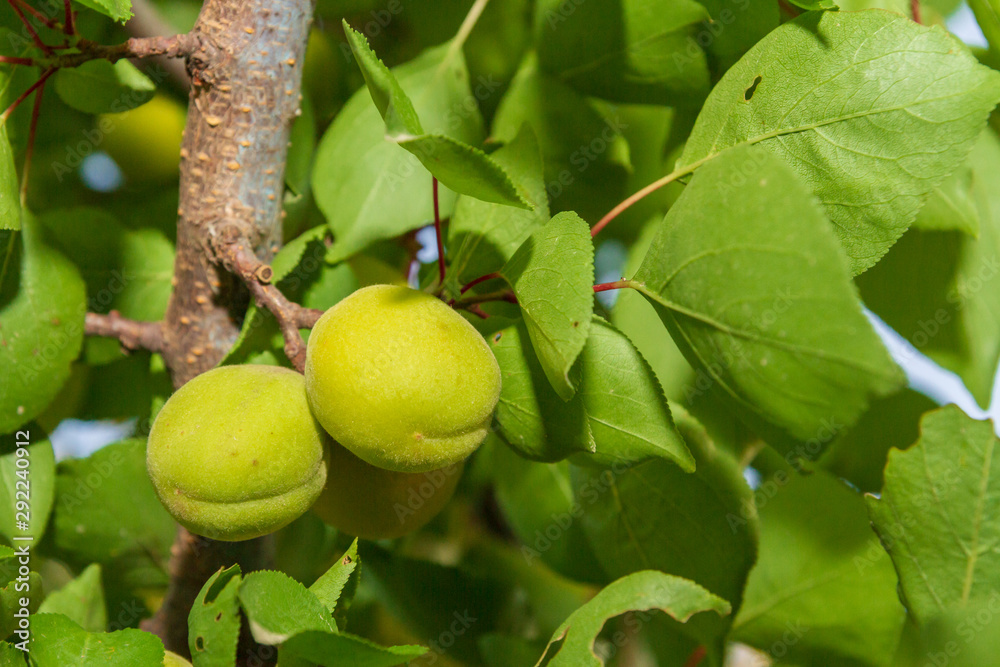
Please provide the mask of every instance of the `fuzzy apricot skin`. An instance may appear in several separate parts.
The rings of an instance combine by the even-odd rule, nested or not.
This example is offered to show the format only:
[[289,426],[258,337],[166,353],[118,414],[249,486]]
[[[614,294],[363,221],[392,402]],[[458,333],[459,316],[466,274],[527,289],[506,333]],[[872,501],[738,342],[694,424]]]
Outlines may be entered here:
[[420,473],[403,473],[386,470],[366,463],[335,442],[330,445],[327,485],[312,509],[326,523],[349,535],[372,540],[397,538],[415,531],[424,526],[441,511],[453,495],[465,464],[459,463],[443,469]]
[[305,370],[307,395],[315,417],[335,440],[370,465],[398,472],[427,472],[465,460],[485,440],[500,393],[500,369],[486,342],[471,324],[438,298],[410,288],[391,285],[375,285],[358,290],[328,310],[315,325],[309,337]]
[[147,470],[160,499],[172,516],[190,532],[221,541],[249,540],[278,530],[307,511],[325,486],[327,471],[327,437],[309,412],[302,375],[288,369],[269,366],[223,366],[197,376],[174,393],[159,412],[150,433],[147,446]]

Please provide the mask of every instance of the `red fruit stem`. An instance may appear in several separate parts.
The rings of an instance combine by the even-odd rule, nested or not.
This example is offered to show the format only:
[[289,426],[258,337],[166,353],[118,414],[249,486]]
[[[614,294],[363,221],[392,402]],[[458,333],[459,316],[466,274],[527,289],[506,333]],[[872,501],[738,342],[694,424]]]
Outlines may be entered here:
[[64,34],[71,35],[75,34],[74,16],[71,7],[71,0],[64,0],[65,13]]
[[[22,180],[20,194],[20,200],[22,208],[26,208],[26,196],[29,179],[30,168],[35,142],[37,126],[40,113],[40,109],[45,87],[45,82],[48,76],[45,76],[38,81],[30,122],[22,174]],[[48,70],[48,74],[55,70]]]
[[26,65],[30,66],[34,64],[34,61],[28,58],[13,57],[7,56],[0,56],[0,63],[4,63],[16,65]]
[[493,272],[474,279],[465,285],[460,290],[460,294],[464,294],[469,290],[479,284],[488,280],[499,278],[500,274],[497,272]]
[[56,70],[52,68],[45,71],[34,84],[33,84],[16,99],[0,116],[0,124],[4,123],[11,114],[28,96],[45,83],[45,82]]
[[438,264],[439,281],[442,286],[445,280],[446,270],[441,221],[439,207],[439,193],[438,195],[439,184],[437,178],[432,176],[433,209],[434,207],[434,220],[436,235],[438,258]]
[[20,3],[17,3],[13,0],[8,0],[8,4],[14,9],[21,21],[29,32],[35,44],[47,54],[51,55],[51,49],[45,44],[26,17],[20,6]]
[[632,288],[636,286],[635,282],[631,280],[621,279],[621,280],[605,283],[597,284],[593,286],[593,290],[595,293],[613,290],[617,289]]
[[910,0],[911,16],[913,21],[919,24],[922,24],[921,12],[920,7],[919,0]]
[[697,646],[690,655],[688,659],[684,664],[684,667],[697,667],[707,654],[706,646]]

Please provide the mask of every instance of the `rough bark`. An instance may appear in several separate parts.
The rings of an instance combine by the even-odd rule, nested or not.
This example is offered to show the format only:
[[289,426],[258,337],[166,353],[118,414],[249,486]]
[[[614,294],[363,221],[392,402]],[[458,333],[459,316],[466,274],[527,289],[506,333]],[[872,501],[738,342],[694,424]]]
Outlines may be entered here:
[[[206,0],[190,38],[197,41],[186,62],[191,81],[188,116],[183,142],[174,287],[163,325],[162,353],[176,387],[216,365],[235,341],[248,296],[240,280],[222,267],[212,240],[227,237],[244,239],[257,257],[267,262],[280,245],[283,179],[290,124],[299,112],[301,68],[313,7],[313,0]],[[160,636],[169,650],[188,655],[187,612],[207,577],[221,567],[238,561],[245,571],[266,566],[272,545],[268,537],[239,543],[222,543],[195,537],[181,529],[171,555],[171,583],[160,611],[143,625]]]

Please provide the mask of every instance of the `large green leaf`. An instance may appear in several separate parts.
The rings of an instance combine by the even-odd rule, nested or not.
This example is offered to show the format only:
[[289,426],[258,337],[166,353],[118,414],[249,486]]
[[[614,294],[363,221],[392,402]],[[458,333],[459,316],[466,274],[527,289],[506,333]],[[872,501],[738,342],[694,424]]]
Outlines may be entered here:
[[58,590],[49,594],[39,607],[38,613],[42,614],[49,613],[62,614],[88,632],[104,632],[108,622],[100,565],[95,563],[90,565],[77,577]]
[[899,577],[900,591],[908,610],[920,624],[941,613],[989,600],[1000,585],[1000,525],[996,520],[1000,496],[1000,458],[994,454],[998,443],[991,421],[974,421],[955,406],[948,406],[925,415],[921,423],[921,439],[907,451],[891,451],[885,474],[885,484],[880,498],[868,497],[868,507],[874,527],[891,558]]
[[562,0],[542,0],[536,4],[536,46],[542,68],[582,92],[620,102],[653,103],[684,103],[704,95],[708,88],[708,72],[704,53],[688,32],[688,25],[711,19],[706,8],[693,0],[620,0],[597,2],[566,3]]
[[449,278],[463,284],[482,275],[498,271],[531,232],[549,220],[548,202],[538,141],[530,127],[526,126],[507,144],[490,155],[512,178],[533,208],[529,210],[487,202],[468,196],[459,196],[448,230],[448,248],[450,257]]
[[0,433],[8,433],[39,415],[56,395],[69,376],[71,362],[77,357],[82,343],[85,306],[85,286],[75,266],[61,254],[44,243],[37,222],[29,218],[20,232],[0,231],[0,373]]
[[939,28],[926,28],[902,16],[876,10],[852,13],[832,12],[808,13],[768,34],[725,75],[706,101],[679,164],[691,169],[729,147],[758,142],[792,166],[803,178],[823,204],[857,274],[874,265],[912,222],[928,194],[963,162],[1000,95],[1000,75],[978,64],[958,41]]
[[412,153],[441,183],[456,192],[491,202],[526,208],[531,207],[518,191],[503,167],[482,151],[445,134],[425,133],[413,104],[392,73],[377,57],[362,34],[352,29],[345,20],[342,25],[356,60],[361,68],[373,100],[385,123],[386,139],[395,142]]
[[585,346],[574,369],[579,389],[569,402],[562,401],[544,377],[537,358],[528,346],[523,325],[509,327],[491,336],[491,346],[501,368],[503,382],[496,417],[499,435],[520,455],[539,461],[555,461],[580,452],[585,462],[605,465],[640,461],[653,457],[669,458],[688,472],[694,469],[694,461],[674,425],[665,397],[650,367],[628,339],[610,324],[595,315]]
[[[639,570],[654,569],[692,580],[730,603],[734,612],[740,608],[743,588],[756,557],[757,527],[756,514],[745,509],[752,504],[751,493],[735,460],[717,448],[697,422],[677,406],[672,406],[680,429],[697,463],[696,472],[688,473],[664,459],[654,459],[635,465],[614,464],[610,469],[571,466],[574,499],[584,511],[580,520],[594,553],[608,575],[618,578]],[[688,635],[707,645],[716,656],[721,654],[723,640],[732,618],[705,617],[673,631]]]
[[[424,170],[417,157],[395,143],[385,140],[386,127],[366,88],[353,95],[324,134],[316,153],[312,182],[314,196],[337,240],[330,261],[349,257],[374,241],[395,236],[433,221],[431,177]],[[407,92],[427,132],[439,132],[470,145],[478,144],[484,134],[478,107],[470,110],[462,104],[473,98],[469,89],[469,78],[460,48],[453,52],[445,45],[427,51],[414,60],[395,69],[394,78]],[[441,216],[449,216],[456,196],[446,189],[441,189]]]
[[[9,541],[15,536],[31,536],[36,543],[40,540],[45,531],[53,504],[55,480],[55,460],[52,445],[48,440],[31,441],[11,438],[18,442],[31,443],[26,447],[19,447],[0,457],[0,501],[8,510],[0,515],[0,534]],[[27,529],[18,527],[22,518],[21,513],[27,516]],[[32,430],[39,435],[40,429],[28,429],[29,438]],[[21,510],[18,503],[24,503],[28,509]]]
[[593,310],[593,247],[588,225],[576,214],[560,213],[526,239],[499,272],[514,290],[532,342],[543,370],[559,396],[569,401],[576,389],[570,377],[570,370],[585,344]]
[[979,238],[975,239],[963,233],[915,229],[907,233],[878,266],[856,278],[865,304],[917,349],[945,367],[958,373],[979,404],[985,408],[989,404],[995,371],[1000,360],[1000,190],[995,186],[996,174],[1000,172],[1000,140],[992,130],[985,131],[969,158],[972,171],[972,195],[980,220]]
[[36,667],[65,667],[70,664],[79,667],[133,667],[137,665],[161,665],[164,659],[164,648],[159,638],[150,633],[135,629],[127,629],[114,632],[87,632],[62,614],[41,614],[31,617],[33,640],[31,646],[31,662]]
[[56,502],[50,527],[53,555],[72,565],[81,566],[94,562],[100,563],[105,571],[114,573],[107,583],[134,591],[168,583],[166,568],[177,525],[160,503],[146,471],[144,440],[127,440],[98,450],[88,458],[62,461],[57,467]]
[[906,614],[896,595],[896,576],[887,557],[869,528],[862,497],[823,471],[802,477],[786,466],[767,476],[753,496],[761,524],[760,556],[747,585],[743,605],[735,621],[731,636],[792,664],[821,664],[827,667],[869,666],[889,667]]
[[83,112],[93,114],[124,112],[143,104],[153,97],[157,86],[126,59],[112,63],[107,60],[98,59],[88,61],[78,67],[59,69],[53,78],[56,92],[67,105]]
[[[766,432],[770,444],[795,457],[817,457],[830,432],[851,425],[865,411],[870,396],[886,395],[900,386],[903,377],[862,312],[842,252],[818,205],[797,177],[778,157],[758,147],[738,147],[701,168],[664,220],[636,277],[639,290],[653,302],[677,343],[693,365],[709,374],[746,418]],[[786,434],[808,445],[790,443]]]
[[604,664],[594,651],[594,642],[607,620],[630,611],[660,610],[683,623],[696,613],[714,611],[723,617],[732,610],[727,602],[691,581],[648,569],[628,575],[608,585],[586,604],[578,609],[555,631],[546,648],[544,658],[554,643],[561,641],[561,645],[547,664],[553,667],[599,667]]
[[704,44],[713,70],[717,75],[723,73],[739,60],[742,55],[779,24],[779,5],[771,0],[698,0],[711,15],[711,19],[697,26],[694,38],[699,44]]
[[523,61],[507,92],[503,95],[493,121],[492,137],[503,142],[512,142],[524,126],[528,125],[535,133],[543,156],[545,187],[553,211],[573,210],[587,220],[596,220],[628,194],[626,183],[631,171],[630,148],[622,133],[630,121],[615,106],[598,104],[552,76],[540,71],[536,57],[532,52]]

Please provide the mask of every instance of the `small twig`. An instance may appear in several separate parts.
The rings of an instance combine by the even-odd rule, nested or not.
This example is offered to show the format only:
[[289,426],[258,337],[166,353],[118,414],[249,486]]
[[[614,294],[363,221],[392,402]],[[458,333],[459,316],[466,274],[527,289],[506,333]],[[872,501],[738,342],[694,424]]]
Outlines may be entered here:
[[64,33],[67,35],[74,35],[75,33],[74,15],[71,6],[71,0],[64,0],[65,14],[65,20]]
[[122,317],[118,311],[112,310],[107,314],[87,313],[85,317],[85,335],[113,338],[118,339],[126,350],[136,350],[143,349],[153,351],[161,351],[164,346],[164,330],[161,322],[149,322],[133,320]]
[[31,115],[27,140],[24,160],[22,168],[22,175],[20,193],[20,201],[22,208],[27,209],[27,191],[29,180],[31,162],[33,156],[38,122],[40,114],[40,109],[45,87],[45,80],[49,77],[45,77],[37,88]]
[[597,284],[593,286],[593,291],[596,293],[617,289],[634,288],[641,284],[632,280],[624,279],[606,283]]
[[779,0],[778,4],[781,11],[793,18],[797,17],[801,12],[799,9],[786,0]]
[[17,4],[24,10],[30,13],[40,22],[50,28],[61,31],[62,27],[60,24],[53,19],[47,17],[39,11],[30,5],[24,0],[16,0]]
[[13,0],[8,0],[8,4],[14,9],[21,21],[30,34],[35,44],[47,54],[51,54],[51,50],[40,37],[37,32],[28,20],[18,3]]
[[57,70],[49,69],[44,72],[35,83],[34,83],[17,98],[11,104],[0,116],[0,125],[2,125],[18,106],[32,93],[37,89],[44,85],[45,81]]
[[460,289],[460,294],[465,294],[468,290],[485,281],[501,277],[499,272],[494,272],[479,277],[469,282]]
[[440,285],[443,286],[445,282],[446,273],[444,249],[439,204],[439,195],[438,193],[439,185],[437,177],[432,177],[432,185],[434,220],[438,257],[438,272]]
[[456,301],[452,306],[459,309],[468,309],[469,306],[482,303],[497,301],[504,301],[515,304],[519,303],[512,289],[502,289],[493,292],[468,296]]
[[[131,38],[145,38],[171,34],[175,29],[164,19],[156,5],[150,0],[132,0],[133,17],[124,25]],[[185,63],[179,59],[161,55],[152,57],[152,62],[157,66],[162,67],[167,71],[168,75],[181,89],[187,91],[190,87],[190,78],[187,72]]]
[[919,24],[922,24],[921,10],[919,0],[910,0],[910,4],[911,14],[912,20]]
[[160,56],[171,58],[183,58],[193,53],[200,46],[199,38],[191,34],[186,33],[170,36],[134,37],[116,45],[103,45],[81,38],[77,44],[80,53],[57,55],[39,62],[39,65],[63,68],[76,67],[91,60],[104,59],[113,62],[126,58],[144,58]]
[[0,63],[3,63],[17,65],[33,65],[34,61],[29,58],[14,57],[6,56],[0,56]]
[[246,284],[259,307],[265,308],[273,314],[278,323],[284,339],[284,349],[286,356],[296,369],[303,373],[305,365],[306,347],[299,330],[312,328],[325,311],[306,308],[289,300],[278,288],[270,283],[273,273],[271,267],[259,260],[249,248],[247,243],[237,240],[227,242],[223,241],[215,244],[215,248],[219,261]]

